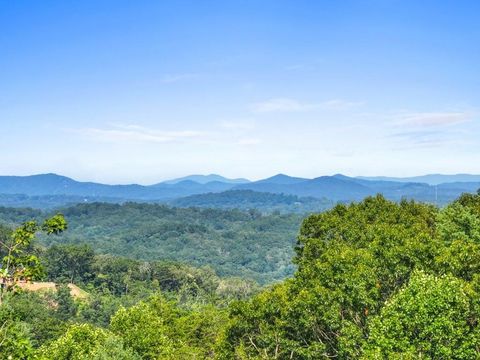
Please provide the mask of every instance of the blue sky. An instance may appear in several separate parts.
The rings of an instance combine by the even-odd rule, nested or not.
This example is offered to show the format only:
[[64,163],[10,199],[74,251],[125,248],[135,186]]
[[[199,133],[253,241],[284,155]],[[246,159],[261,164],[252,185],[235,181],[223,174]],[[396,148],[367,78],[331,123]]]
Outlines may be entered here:
[[115,183],[149,183],[193,173],[218,173],[231,177],[263,178],[280,172],[298,176],[313,177],[327,174],[408,176],[435,172],[450,173],[480,173],[480,26],[478,20],[480,1],[381,0],[326,0],[120,1],[54,1],[0,0],[0,175],[56,172],[79,179]]

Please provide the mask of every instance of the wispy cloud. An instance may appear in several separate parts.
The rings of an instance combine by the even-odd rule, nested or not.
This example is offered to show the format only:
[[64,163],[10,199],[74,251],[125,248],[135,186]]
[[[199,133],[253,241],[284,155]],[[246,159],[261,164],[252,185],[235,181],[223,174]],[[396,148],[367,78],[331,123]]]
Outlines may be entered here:
[[260,113],[279,112],[296,112],[310,110],[313,106],[310,104],[303,103],[295,99],[287,98],[274,98],[265,101],[252,104],[251,107],[252,111]]
[[450,129],[447,131],[443,128],[417,128],[417,130],[409,130],[396,132],[389,135],[388,137],[395,149],[400,150],[415,148],[435,148],[440,147],[447,148],[462,147],[469,144],[470,140],[465,130],[459,129]]
[[360,106],[366,104],[363,102],[358,101],[356,102],[343,100],[341,99],[335,99],[327,101],[318,104],[318,108],[329,110],[344,110],[349,109],[353,107]]
[[243,139],[239,139],[237,143],[238,145],[247,146],[257,145],[261,143],[260,139],[254,138],[241,138]]
[[220,126],[225,129],[232,130],[250,130],[254,128],[255,126],[254,122],[251,120],[240,120],[238,121],[225,121],[221,122]]
[[162,83],[174,83],[186,80],[190,80],[195,79],[200,77],[200,74],[194,73],[183,73],[179,74],[165,74],[161,80]]
[[106,129],[98,128],[85,128],[72,130],[81,135],[94,140],[101,141],[121,143],[129,143],[133,142],[138,143],[164,143],[200,137],[205,134],[202,132],[189,130],[175,131],[163,131],[152,129],[137,125],[126,125],[118,124]]
[[408,147],[412,147],[412,145],[416,147],[434,147],[442,145],[448,141],[445,137],[443,132],[439,131],[428,131],[422,130],[420,131],[412,131],[398,132],[390,135],[389,137],[400,141],[400,142],[408,145]]
[[273,98],[262,102],[255,103],[250,106],[251,110],[258,113],[283,112],[302,112],[314,110],[335,110],[335,111],[348,109],[354,106],[358,106],[364,104],[361,102],[352,102],[339,99],[334,99],[316,103],[307,103],[291,98]]
[[397,125],[404,125],[422,127],[433,127],[458,124],[471,120],[471,114],[466,112],[420,112],[418,113],[414,113],[399,115],[399,119],[397,121]]

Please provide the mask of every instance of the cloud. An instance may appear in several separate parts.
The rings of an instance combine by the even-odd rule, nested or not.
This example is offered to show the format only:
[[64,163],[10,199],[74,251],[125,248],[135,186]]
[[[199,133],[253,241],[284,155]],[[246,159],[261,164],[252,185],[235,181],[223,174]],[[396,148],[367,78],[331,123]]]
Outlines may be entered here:
[[225,121],[220,124],[221,127],[225,129],[232,130],[250,130],[254,128],[255,126],[254,122],[250,120],[246,121]]
[[424,112],[420,113],[415,113],[407,114],[399,116],[401,120],[397,121],[398,125],[407,125],[421,127],[433,127],[451,125],[462,123],[467,121],[471,119],[471,114],[464,112]]
[[174,83],[186,80],[196,79],[196,78],[200,77],[200,74],[192,73],[185,73],[181,74],[168,74],[164,76],[161,80],[162,83]]
[[317,103],[307,103],[291,98],[273,98],[262,102],[258,102],[251,105],[251,110],[258,113],[283,112],[302,112],[314,110],[345,110],[355,106],[358,106],[364,104],[361,102],[351,102],[339,99],[334,99]]
[[364,105],[364,102],[352,102],[339,99],[335,99],[327,101],[318,104],[318,108],[329,110],[345,110],[354,107]]
[[237,144],[239,145],[246,146],[256,145],[260,143],[261,142],[260,139],[254,138],[243,138],[239,140],[238,140]]
[[310,109],[313,107],[309,104],[302,103],[297,100],[288,98],[274,98],[265,101],[256,103],[251,106],[252,110],[259,113],[280,112],[294,112],[305,111]]
[[203,132],[187,130],[181,131],[161,131],[147,128],[137,125],[116,125],[111,129],[92,128],[87,128],[72,130],[75,132],[93,140],[102,141],[121,143],[129,143],[133,142],[138,143],[164,143],[171,142],[193,138],[197,138],[204,135]]
[[400,144],[402,149],[416,147],[432,147],[460,146],[465,145],[465,133],[457,125],[470,121],[472,117],[472,113],[464,111],[446,111],[444,112],[419,112],[398,114],[394,116],[394,121],[391,123],[393,132],[386,137],[394,140]]
[[401,149],[416,147],[426,148],[439,147],[450,145],[461,145],[464,143],[462,133],[460,132],[448,132],[437,130],[418,130],[416,131],[412,131],[398,132],[390,135],[389,138],[398,140],[402,144],[400,148]]

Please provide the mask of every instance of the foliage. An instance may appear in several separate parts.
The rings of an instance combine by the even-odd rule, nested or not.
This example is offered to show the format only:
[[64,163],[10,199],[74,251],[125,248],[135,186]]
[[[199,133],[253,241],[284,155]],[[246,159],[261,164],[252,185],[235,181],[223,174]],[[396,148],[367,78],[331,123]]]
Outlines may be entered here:
[[[88,257],[88,271],[78,272],[75,277],[90,294],[86,299],[73,300],[67,287],[59,287],[56,294],[10,293],[0,307],[0,318],[15,341],[4,341],[5,346],[20,358],[65,359],[282,359],[480,359],[480,195],[467,194],[443,209],[411,201],[391,202],[380,196],[367,198],[362,202],[337,206],[329,211],[307,217],[301,227],[294,258],[297,269],[293,277],[260,290],[254,282],[239,278],[221,278],[209,267],[198,268],[176,262],[138,260],[107,255]],[[99,203],[98,208],[85,206],[79,216],[86,225],[94,215],[114,228],[126,210],[130,221],[138,225],[147,223],[141,217],[157,216],[162,226],[173,226],[169,221],[183,214],[186,218],[174,225],[185,229],[185,234],[210,233],[211,227],[220,231],[225,224],[232,225],[256,226],[256,231],[278,225],[278,219],[294,219],[287,216],[263,216],[255,211],[249,212],[185,209],[139,205],[112,206]],[[39,257],[49,263],[47,278],[60,280],[68,269],[59,253],[74,257],[84,245],[54,245]],[[0,236],[8,236],[9,231],[4,229]]]
[[0,359],[29,359],[33,354],[33,348],[28,327],[26,324],[18,320],[15,315],[14,310],[6,304],[2,304],[0,307]]
[[241,209],[245,210],[254,209],[267,213],[277,212],[282,213],[297,213],[302,214],[323,211],[332,207],[334,203],[326,199],[318,199],[310,197],[299,197],[294,195],[278,194],[248,190],[230,190],[219,193],[210,193],[193,195],[173,200],[169,203],[174,206],[183,207],[218,208],[219,209]]
[[474,300],[478,300],[478,294],[470,294],[465,282],[450,275],[441,277],[426,274],[422,272],[415,272],[408,283],[386,303],[379,314],[371,319],[369,341],[364,355],[365,359],[379,358],[386,359],[416,358],[427,359],[473,359],[479,357],[480,335],[480,329],[477,325],[480,315],[476,313],[473,304]]
[[7,309],[14,315],[13,319],[17,322],[22,323],[25,328],[28,329],[30,341],[33,347],[37,347],[41,344],[56,338],[62,334],[71,318],[65,319],[58,310],[58,306],[55,306],[57,297],[53,294],[47,293],[42,294],[33,292],[17,292],[8,294],[0,308]]
[[70,319],[75,318],[77,311],[78,306],[74,301],[70,293],[70,289],[67,285],[63,284],[57,286],[57,290],[55,296],[56,307],[56,311],[57,317],[64,321],[68,321]]
[[88,360],[92,359],[101,360],[127,360],[141,359],[132,350],[125,348],[121,340],[108,331],[85,324],[80,324],[71,326],[64,335],[52,343],[39,349],[36,356],[37,359],[46,360]]
[[92,268],[91,270],[94,260],[94,251],[88,244],[60,244],[49,247],[43,256],[46,269],[50,280],[58,282],[63,282],[67,281],[71,283],[87,282],[91,278]]
[[[229,323],[219,345],[219,352],[225,358],[246,358],[310,359],[327,358],[347,359],[354,358],[416,358],[424,343],[438,341],[438,345],[450,347],[450,353],[442,350],[441,354],[458,355],[453,348],[458,346],[465,359],[480,356],[473,336],[478,336],[477,322],[467,296],[462,293],[468,281],[478,275],[478,257],[477,238],[479,211],[474,212],[470,195],[467,209],[461,200],[440,212],[432,206],[405,201],[393,203],[380,196],[369,198],[357,204],[339,205],[330,211],[307,218],[302,225],[295,259],[298,269],[294,278],[245,302],[232,306]],[[381,337],[386,320],[390,303],[397,304],[395,308],[403,322],[395,320],[388,324],[392,327],[391,334],[397,333],[395,326],[405,326],[404,333],[398,332],[399,342],[415,344],[414,338],[420,342],[410,352],[390,353],[378,350],[373,339],[383,344]],[[404,308],[409,303],[396,293],[409,284],[413,287],[403,292],[414,299],[414,287],[419,291],[424,287],[415,276],[409,281],[414,272],[423,270],[432,292],[424,291],[421,303],[415,305],[426,311],[423,320],[418,319],[419,314]],[[421,326],[428,328],[429,316],[435,316],[445,302],[445,320],[439,320],[439,330],[431,334],[427,332],[420,337]],[[425,357],[442,358],[436,350],[432,353],[422,352]],[[452,274],[437,283],[433,274]],[[479,299],[477,294],[469,299]],[[443,339],[437,336],[443,331]]]
[[63,215],[59,214],[45,220],[41,226],[34,221],[30,221],[26,222],[21,226],[14,230],[9,238],[0,239],[0,247],[1,251],[4,255],[0,265],[0,302],[1,302],[5,291],[10,291],[15,289],[18,281],[22,280],[29,281],[41,277],[43,270],[38,258],[31,250],[33,241],[37,232],[41,230],[48,235],[53,234],[58,234],[65,230],[67,225]]
[[181,359],[206,358],[213,355],[213,348],[217,334],[224,320],[221,312],[209,306],[190,311],[184,311],[175,307],[174,303],[167,301],[163,296],[158,295],[127,309],[120,309],[112,319],[111,324],[112,331],[123,338],[126,344],[133,349],[145,359]]
[[61,210],[69,222],[69,231],[56,238],[42,238],[42,244],[49,246],[60,244],[72,244],[85,243],[91,246],[97,253],[121,256],[149,261],[161,259],[184,262],[197,267],[209,265],[221,276],[234,276],[253,279],[260,283],[266,283],[282,279],[293,274],[295,268],[291,262],[296,236],[302,217],[294,214],[284,215],[277,214],[263,215],[257,211],[221,210],[214,209],[174,208],[161,205],[127,203],[123,205],[100,203],[93,204],[81,204]]

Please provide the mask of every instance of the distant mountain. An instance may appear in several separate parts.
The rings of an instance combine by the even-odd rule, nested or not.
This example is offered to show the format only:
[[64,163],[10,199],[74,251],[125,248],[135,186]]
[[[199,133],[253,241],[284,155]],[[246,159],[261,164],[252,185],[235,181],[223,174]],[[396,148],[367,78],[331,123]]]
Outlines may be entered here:
[[305,197],[326,198],[333,201],[347,202],[360,200],[367,196],[371,196],[380,193],[391,200],[398,201],[404,198],[434,203],[440,205],[445,204],[455,199],[463,192],[475,192],[480,186],[480,182],[464,182],[446,183],[433,186],[423,182],[408,182],[388,180],[357,178],[350,177],[340,174],[330,176],[324,176],[313,179],[292,178],[285,175],[236,186],[232,190],[240,189],[283,194],[287,194]]
[[370,189],[361,185],[354,181],[332,176],[325,176],[313,179],[296,178],[281,174],[273,177],[243,185],[235,186],[233,190],[251,190],[261,192],[266,192],[288,194],[304,197],[327,198],[335,201],[346,200],[358,200],[373,193]]
[[[133,184],[129,185],[109,185],[90,182],[79,182],[67,177],[54,174],[45,174],[29,176],[0,176],[0,205],[15,206],[30,206],[38,208],[52,208],[75,202],[86,202],[99,201],[123,203],[127,201],[146,202],[168,202],[193,195],[234,191],[251,191],[255,193],[249,195],[247,203],[251,204],[255,203],[253,196],[257,195],[266,202],[263,206],[264,209],[269,207],[269,203],[278,201],[279,199],[268,198],[257,193],[283,194],[305,198],[327,199],[331,202],[343,202],[358,201],[368,196],[380,193],[389,199],[396,201],[406,198],[443,205],[455,199],[463,192],[476,192],[480,187],[480,181],[451,181],[456,179],[464,180],[476,179],[476,175],[431,175],[412,178],[416,182],[397,181],[393,178],[376,178],[350,177],[340,174],[309,179],[288,176],[283,174],[253,182],[236,184],[243,179],[227,179],[217,175],[195,175],[170,183],[161,183],[149,186]],[[231,194],[226,197],[209,195],[209,201],[215,202],[217,207],[228,207],[232,199]],[[432,185],[422,180],[434,182],[442,179],[450,181]],[[219,178],[223,181],[205,181]],[[258,209],[263,207],[257,203]]]
[[292,187],[292,193],[299,196],[311,196],[319,198],[323,197],[339,201],[359,200],[374,193],[370,188],[351,180],[347,178],[341,178],[333,176],[322,176],[305,182],[294,184]]
[[201,184],[206,184],[212,182],[219,182],[231,184],[238,184],[249,183],[250,180],[243,178],[231,179],[215,174],[208,175],[192,175],[166,181],[156,185],[167,184],[176,184],[183,181],[192,181]]
[[62,195],[69,196],[98,197],[116,198],[126,200],[166,200],[201,193],[225,191],[234,186],[234,184],[213,181],[205,184],[201,184],[190,180],[186,180],[173,184],[159,184],[152,186],[144,186],[135,184],[127,185],[108,185],[90,182],[79,182],[64,176],[53,174],[41,174],[43,175],[21,176],[0,176],[0,194],[23,194],[29,196]]
[[291,186],[295,184],[299,184],[309,180],[309,179],[294,177],[282,174],[278,174],[271,177],[246,184],[237,185],[232,189],[239,190],[250,190],[258,192],[280,193],[293,194],[289,190]]
[[254,182],[257,184],[267,183],[272,184],[284,185],[288,185],[300,183],[306,181],[310,180],[309,179],[296,177],[292,177],[284,174],[277,174],[277,175],[264,179]]
[[369,177],[358,177],[359,179],[379,181],[411,182],[422,183],[426,183],[430,185],[438,185],[444,183],[471,182],[480,182],[480,175],[464,174],[445,175],[443,174],[429,174],[427,175],[411,177],[385,177],[381,176]]

